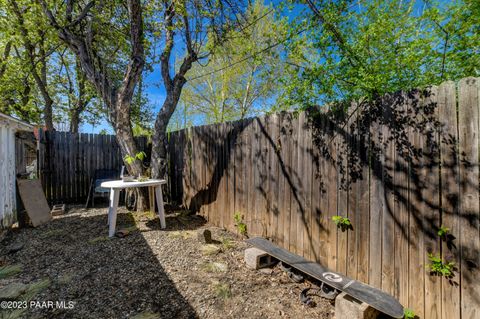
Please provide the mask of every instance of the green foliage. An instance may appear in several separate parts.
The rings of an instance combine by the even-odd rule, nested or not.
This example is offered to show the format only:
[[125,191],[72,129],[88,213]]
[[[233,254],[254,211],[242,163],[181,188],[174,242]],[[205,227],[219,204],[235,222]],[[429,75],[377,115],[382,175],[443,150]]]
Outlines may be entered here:
[[229,285],[225,283],[216,283],[215,285],[214,283],[214,288],[216,296],[222,299],[227,299],[231,298],[232,295],[231,290]]
[[126,163],[130,165],[132,164],[137,160],[142,161],[145,159],[146,155],[146,153],[142,151],[137,153],[136,152],[135,156],[132,156],[128,154],[124,157],[125,164]]
[[441,226],[437,232],[437,234],[441,239],[446,238],[449,233],[450,229],[444,226]]
[[339,228],[343,231],[345,231],[349,229],[353,229],[352,224],[349,218],[338,215],[334,216],[332,216],[332,220],[336,225]]
[[304,108],[342,101],[357,100],[361,98],[374,98],[385,93],[437,84],[445,80],[454,80],[467,76],[478,76],[480,72],[480,36],[478,30],[480,23],[480,3],[474,0],[443,2],[430,1],[418,8],[415,1],[369,1],[365,2],[333,1],[318,1],[314,2],[323,18],[321,23],[317,15],[309,8],[294,0],[296,10],[303,8],[290,25],[291,39],[286,43],[289,63],[281,80],[283,88],[282,102],[287,106],[299,106]]
[[22,269],[21,265],[8,265],[0,267],[0,279],[2,279],[10,277],[15,275],[21,272],[22,270]]
[[243,220],[243,216],[238,212],[237,211],[234,215],[235,226],[236,226],[239,233],[244,236],[247,236],[247,226],[244,222]]
[[430,271],[431,274],[442,276],[448,278],[450,278],[454,276],[455,264],[454,262],[444,262],[440,256],[441,255],[434,255],[431,253],[429,253],[428,256],[430,263],[430,264],[426,266]]
[[[249,6],[242,18],[248,27],[240,31],[233,29],[226,34],[227,41],[220,46],[215,45],[214,41],[210,39],[205,48],[210,47],[212,52],[207,65],[195,64],[188,74],[188,81],[182,93],[181,100],[181,106],[174,115],[173,128],[177,129],[192,123],[192,119],[198,118],[207,123],[216,123],[240,119],[256,115],[269,110],[275,99],[278,90],[277,81],[283,69],[282,52],[282,47],[278,46],[254,56],[252,54],[269,45],[278,42],[284,37],[286,26],[286,19],[274,17],[272,6],[266,6],[260,1],[256,1]],[[232,65],[236,60],[244,62]]]
[[413,310],[408,308],[405,308],[404,311],[404,319],[414,319],[416,316]]

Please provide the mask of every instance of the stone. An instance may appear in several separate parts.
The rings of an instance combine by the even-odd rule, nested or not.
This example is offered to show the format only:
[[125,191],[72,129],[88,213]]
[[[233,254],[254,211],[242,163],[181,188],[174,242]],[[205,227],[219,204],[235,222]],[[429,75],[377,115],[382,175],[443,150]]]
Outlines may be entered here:
[[0,288],[0,300],[14,300],[16,299],[27,290],[28,286],[22,283],[10,283],[10,284],[2,288]]
[[252,269],[259,269],[268,267],[273,266],[276,262],[276,260],[266,253],[266,252],[255,247],[253,247],[245,250],[245,260],[247,267],[251,268]]
[[198,231],[198,240],[202,243],[207,244],[211,244],[212,242],[212,235],[210,230],[206,229],[203,229]]
[[356,299],[350,296],[344,292],[343,292],[337,296],[335,300],[335,319],[375,319],[379,317],[380,313],[379,311],[371,307],[367,304]]

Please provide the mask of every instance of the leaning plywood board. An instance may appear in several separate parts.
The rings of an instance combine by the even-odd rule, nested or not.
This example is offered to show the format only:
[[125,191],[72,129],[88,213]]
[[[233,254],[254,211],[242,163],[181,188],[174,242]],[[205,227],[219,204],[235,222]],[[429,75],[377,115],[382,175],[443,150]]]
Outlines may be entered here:
[[35,180],[17,179],[17,182],[21,198],[28,215],[30,218],[34,227],[36,227],[47,222],[51,219],[50,210],[41,185],[40,180]]

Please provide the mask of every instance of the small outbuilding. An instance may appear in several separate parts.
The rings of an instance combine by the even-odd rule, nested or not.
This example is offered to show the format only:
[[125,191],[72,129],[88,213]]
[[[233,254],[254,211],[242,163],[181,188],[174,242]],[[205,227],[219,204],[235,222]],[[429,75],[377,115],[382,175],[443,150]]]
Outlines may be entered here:
[[[10,116],[0,113],[0,227],[7,227],[15,223],[17,216],[16,176],[18,172],[19,163],[25,163],[25,153],[23,149],[21,140],[16,136],[26,132],[29,134],[33,133],[34,127],[27,123]],[[21,152],[18,151],[20,148]]]

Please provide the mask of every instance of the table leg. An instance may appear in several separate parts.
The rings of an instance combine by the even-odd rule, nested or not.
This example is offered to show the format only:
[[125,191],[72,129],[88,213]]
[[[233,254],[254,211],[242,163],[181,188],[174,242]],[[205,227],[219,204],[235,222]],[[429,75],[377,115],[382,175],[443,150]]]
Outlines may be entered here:
[[149,199],[150,212],[155,213],[155,187],[148,187]]
[[114,199],[114,189],[110,189],[109,203],[108,216],[107,225],[111,225],[110,224],[111,211],[113,206],[112,204]]
[[158,215],[160,220],[160,224],[162,229],[166,228],[165,214],[164,209],[163,198],[161,186],[160,184],[159,186],[155,187],[156,198],[158,209]]
[[113,197],[110,203],[109,212],[109,237],[113,237],[115,233],[116,221],[117,213],[117,209],[119,198],[119,194],[120,190],[118,189],[112,189],[113,191]]

